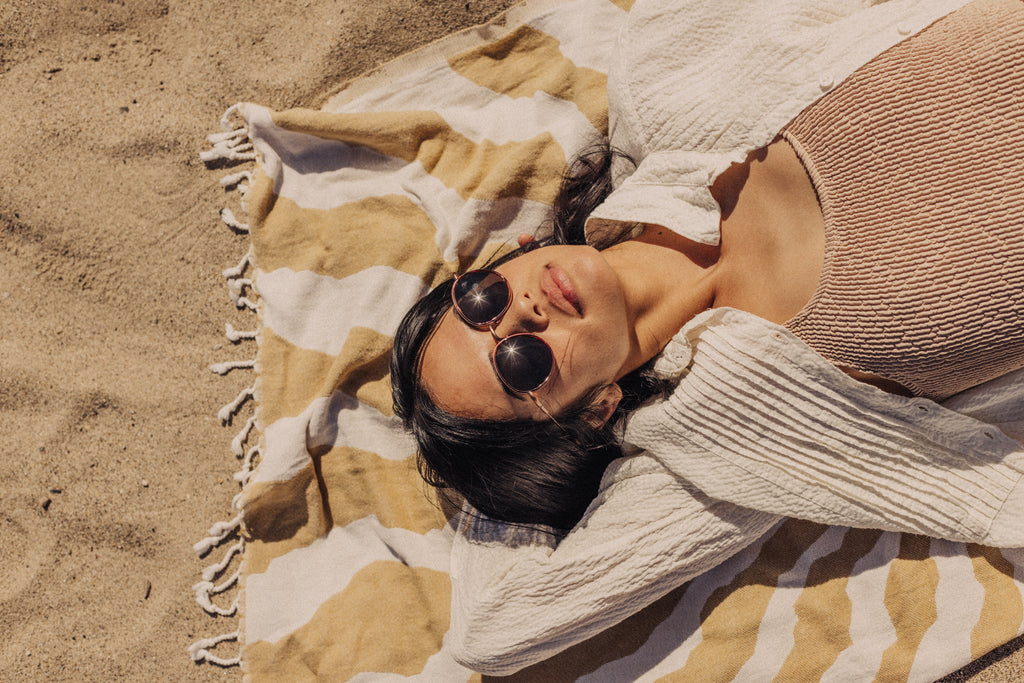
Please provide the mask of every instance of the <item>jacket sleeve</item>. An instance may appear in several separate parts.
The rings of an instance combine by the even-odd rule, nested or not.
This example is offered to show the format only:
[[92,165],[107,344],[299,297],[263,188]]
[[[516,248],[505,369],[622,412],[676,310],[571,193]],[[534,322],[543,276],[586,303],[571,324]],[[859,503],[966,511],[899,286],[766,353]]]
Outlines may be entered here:
[[664,469],[657,461],[643,454],[614,461],[607,471],[600,492],[582,521],[562,539],[541,528],[513,526],[493,521],[469,510],[462,513],[452,550],[452,620],[448,644],[457,661],[481,674],[505,675],[549,657],[621,621],[688,580],[717,565],[766,534],[781,518],[711,499]]
[[735,309],[715,309],[697,317],[679,333],[658,362],[679,370],[683,377],[670,397],[634,412],[627,426],[626,439],[662,462],[666,469],[691,482],[709,496],[743,506],[827,524],[916,533],[956,541],[1003,547],[1024,547],[1024,448],[1012,437],[1024,422],[1024,373],[1017,372],[958,395],[944,406],[927,399],[895,396],[849,378],[782,327]]

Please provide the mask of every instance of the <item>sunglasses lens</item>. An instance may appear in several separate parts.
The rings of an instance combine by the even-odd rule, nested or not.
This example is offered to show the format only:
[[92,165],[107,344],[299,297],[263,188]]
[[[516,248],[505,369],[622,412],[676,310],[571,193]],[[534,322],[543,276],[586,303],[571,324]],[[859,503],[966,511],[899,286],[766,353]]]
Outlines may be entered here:
[[538,337],[528,334],[517,334],[506,338],[499,342],[494,351],[494,362],[497,372],[510,389],[525,393],[536,390],[548,379],[554,366],[554,360],[550,347]]
[[477,325],[487,325],[501,317],[508,307],[511,299],[511,293],[506,280],[493,271],[477,270],[465,274],[456,281],[453,290],[453,300],[461,315],[467,322]]

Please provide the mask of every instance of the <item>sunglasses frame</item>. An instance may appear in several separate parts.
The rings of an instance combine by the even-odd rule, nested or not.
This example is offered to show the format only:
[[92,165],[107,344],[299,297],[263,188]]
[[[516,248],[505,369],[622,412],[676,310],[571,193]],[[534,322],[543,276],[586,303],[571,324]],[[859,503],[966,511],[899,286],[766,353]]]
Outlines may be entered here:
[[[460,275],[455,276],[451,289],[450,295],[454,309],[461,319],[468,325],[477,329],[487,329],[491,327],[501,320],[510,307],[512,302],[512,290],[510,285],[505,277],[496,271],[484,268],[470,270]],[[456,291],[459,281],[476,273],[486,273],[496,276],[505,286],[508,291],[509,296],[502,310],[496,315],[484,322],[477,323],[469,319],[459,305]]]
[[[490,355],[491,363],[497,377],[506,388],[516,393],[529,395],[543,412],[554,420],[553,417],[533,393],[537,391],[547,384],[555,372],[556,363],[554,353],[549,344],[536,334],[525,332],[514,333],[502,338],[497,332],[495,328],[511,306],[513,295],[511,286],[506,278],[496,271],[485,268],[471,270],[455,277],[451,290],[451,297],[454,310],[460,319],[469,326],[481,330],[485,329],[489,330],[497,343]],[[551,360],[550,368],[542,381],[536,386],[528,390],[524,390],[513,387],[503,375],[497,364],[497,353],[500,346],[509,340],[522,336],[531,337],[540,341],[547,350]],[[485,322],[475,322],[469,319],[459,305],[456,289],[459,280],[474,273],[485,273],[497,276],[505,286],[508,291],[508,299],[500,313]]]

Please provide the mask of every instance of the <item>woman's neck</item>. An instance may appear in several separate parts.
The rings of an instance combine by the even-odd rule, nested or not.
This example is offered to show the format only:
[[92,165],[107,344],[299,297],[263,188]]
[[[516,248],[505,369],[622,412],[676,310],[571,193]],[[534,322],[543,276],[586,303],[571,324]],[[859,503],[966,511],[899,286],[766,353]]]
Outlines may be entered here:
[[638,367],[658,353],[684,324],[701,312],[716,305],[742,309],[781,324],[798,313],[815,292],[823,267],[825,242],[824,221],[812,183],[796,153],[788,143],[780,139],[720,175],[710,190],[722,209],[721,246],[699,244],[658,225],[647,225],[639,237],[614,245],[603,252],[610,265],[617,271],[625,293],[627,310],[634,330],[633,351],[623,374]]
[[716,305],[742,309],[774,322],[782,324],[798,314],[815,293],[824,267],[825,241],[824,220],[813,185],[796,152],[784,139],[778,139],[767,147],[751,154],[743,164],[735,164],[717,178],[710,190],[722,209],[721,240],[722,245]]
[[704,245],[684,238],[661,226],[647,225],[639,237],[613,246],[604,251],[604,256],[618,275],[623,288],[627,310],[634,333],[630,358],[622,374],[632,371],[657,354],[684,324],[698,314],[714,305],[717,283],[715,275],[719,257],[718,246]]

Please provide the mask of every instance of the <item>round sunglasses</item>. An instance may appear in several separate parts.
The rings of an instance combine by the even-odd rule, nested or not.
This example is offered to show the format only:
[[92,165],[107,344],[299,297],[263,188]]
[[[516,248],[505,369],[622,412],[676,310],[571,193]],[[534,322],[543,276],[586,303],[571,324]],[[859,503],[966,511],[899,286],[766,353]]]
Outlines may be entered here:
[[498,379],[509,389],[518,393],[528,394],[537,401],[533,393],[546,384],[553,374],[555,361],[552,349],[542,338],[530,333],[516,333],[501,338],[494,328],[510,307],[514,296],[506,278],[496,271],[485,269],[477,269],[456,277],[451,290],[452,301],[455,311],[466,324],[478,329],[489,329],[497,342],[491,356],[491,361]]

